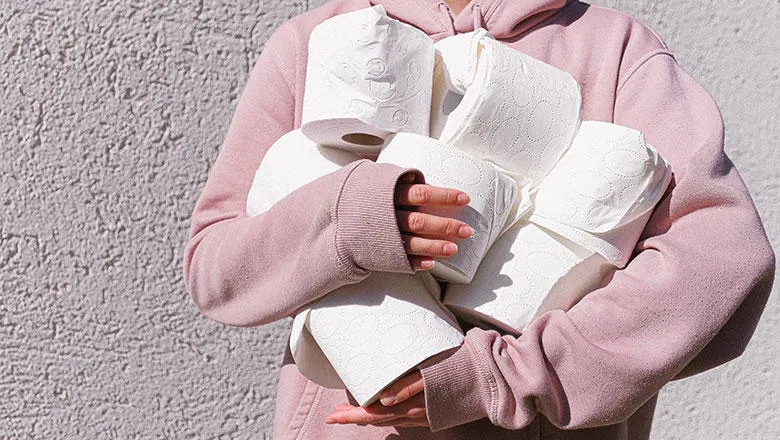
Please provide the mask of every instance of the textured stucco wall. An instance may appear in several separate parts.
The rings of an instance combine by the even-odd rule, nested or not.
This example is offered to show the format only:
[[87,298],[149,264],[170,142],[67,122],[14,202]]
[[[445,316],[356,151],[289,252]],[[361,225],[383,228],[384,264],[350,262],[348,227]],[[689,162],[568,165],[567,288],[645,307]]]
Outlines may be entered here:
[[[190,212],[215,158],[246,77],[266,38],[282,21],[322,1],[273,0],[0,0],[0,367],[0,439],[105,438],[216,438],[247,439],[270,438],[276,372],[286,337],[286,323],[251,329],[230,328],[201,317],[184,291],[180,267]],[[755,199],[776,249],[780,246],[778,131],[778,1],[610,1],[595,2],[625,10],[648,22],[664,37],[685,67],[713,93],[722,108],[727,128],[727,151],[739,167]],[[654,432],[655,439],[770,439],[780,435],[778,415],[778,299],[775,293],[747,353],[729,365],[667,387],[661,395]]]

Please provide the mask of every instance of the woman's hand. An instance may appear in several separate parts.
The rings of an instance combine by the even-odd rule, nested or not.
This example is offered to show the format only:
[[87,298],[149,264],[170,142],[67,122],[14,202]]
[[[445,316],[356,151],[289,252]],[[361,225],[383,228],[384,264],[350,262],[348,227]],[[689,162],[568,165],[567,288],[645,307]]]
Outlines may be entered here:
[[413,268],[417,270],[428,270],[433,268],[435,258],[449,257],[457,253],[457,246],[454,240],[468,238],[472,233],[471,227],[465,223],[455,219],[418,212],[417,208],[430,206],[449,207],[464,206],[469,203],[469,196],[462,191],[423,184],[415,184],[415,174],[409,173],[401,177],[396,187],[395,194],[396,215],[406,250]]
[[376,426],[417,427],[429,427],[425,405],[424,382],[420,371],[415,371],[393,383],[380,394],[380,401],[365,408],[352,406],[348,404],[343,404],[336,407],[332,413],[327,416],[326,423],[331,424],[368,424]]

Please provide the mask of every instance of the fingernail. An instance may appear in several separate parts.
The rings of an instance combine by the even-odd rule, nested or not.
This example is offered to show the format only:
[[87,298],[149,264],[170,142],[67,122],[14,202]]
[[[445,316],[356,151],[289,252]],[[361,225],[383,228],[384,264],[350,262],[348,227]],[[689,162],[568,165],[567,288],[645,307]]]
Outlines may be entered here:
[[424,270],[428,270],[433,269],[433,268],[435,264],[434,260],[423,260],[421,263],[421,268]]
[[458,231],[458,236],[463,238],[467,238],[471,236],[473,231],[471,227],[467,226],[461,226]]
[[466,194],[462,193],[457,196],[457,203],[460,205],[464,205],[469,203],[470,199],[470,197]]
[[446,254],[450,255],[456,253],[458,248],[456,244],[452,243],[449,243],[444,245],[443,249],[445,254]]
[[380,402],[381,402],[383,406],[391,406],[395,404],[396,400],[396,396],[381,396],[380,398]]

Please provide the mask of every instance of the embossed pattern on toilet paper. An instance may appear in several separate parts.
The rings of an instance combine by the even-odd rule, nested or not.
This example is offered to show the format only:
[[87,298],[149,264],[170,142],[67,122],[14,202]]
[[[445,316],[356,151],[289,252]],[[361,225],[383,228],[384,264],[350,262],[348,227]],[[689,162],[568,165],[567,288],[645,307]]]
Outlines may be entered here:
[[343,142],[343,136],[352,133],[364,133],[380,137],[396,132],[413,132],[428,135],[434,56],[433,42],[425,33],[413,27],[387,17],[381,5],[336,16],[318,25],[311,33],[303,107],[302,126],[304,133],[318,143],[343,148],[351,148],[348,143]]
[[[360,404],[364,405],[375,399],[380,391],[415,366],[429,357],[462,344],[463,336],[457,324],[438,301],[438,287],[429,274],[405,275],[382,273],[373,273],[364,282],[343,287],[329,294],[311,305],[307,327],[351,393]],[[431,279],[426,283],[424,277]]]
[[466,320],[491,322],[495,326],[521,331],[535,315],[544,301],[547,308],[567,309],[583,295],[593,289],[600,279],[603,272],[597,271],[589,276],[577,276],[557,287],[561,291],[553,298],[547,297],[576,266],[591,256],[592,252],[527,222],[519,222],[498,239],[483,260],[470,284],[450,284],[444,293],[444,303]]
[[516,174],[520,180],[532,185],[542,179],[550,170],[569,146],[580,125],[581,100],[579,87],[575,80],[565,72],[484,36],[480,41],[482,48],[475,77],[457,108],[449,114],[440,138],[444,142],[493,163]]
[[[670,173],[664,160],[645,142],[642,134],[636,130],[609,123],[588,121],[584,122],[570,149],[539,186],[535,201],[535,208],[530,220],[553,230],[611,259],[619,267],[625,264],[647,220],[647,214],[653,209],[665,190],[670,180]],[[620,230],[620,246],[598,237]]]
[[471,280],[482,258],[502,230],[517,196],[516,184],[512,179],[500,173],[495,166],[457,149],[448,146],[432,138],[408,133],[401,133],[394,136],[380,154],[377,161],[393,163],[403,167],[416,168],[422,172],[428,184],[444,187],[459,189],[469,194],[471,201],[466,207],[450,208],[425,208],[420,211],[437,215],[455,218],[469,224],[474,232],[471,237],[458,242],[459,250],[453,257],[439,261],[432,273],[438,278],[446,281],[464,283]]

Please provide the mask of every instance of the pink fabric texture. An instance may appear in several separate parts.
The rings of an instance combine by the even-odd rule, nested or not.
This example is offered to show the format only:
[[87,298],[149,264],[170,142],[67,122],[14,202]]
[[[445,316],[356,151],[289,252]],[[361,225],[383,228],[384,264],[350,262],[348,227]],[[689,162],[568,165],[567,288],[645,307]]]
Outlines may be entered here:
[[397,178],[411,170],[361,160],[306,185],[260,216],[248,218],[245,213],[246,197],[256,169],[270,145],[284,133],[300,126],[309,34],[315,25],[335,15],[381,3],[389,15],[418,27],[437,40],[480,23],[503,43],[572,74],[583,90],[583,119],[612,122],[640,130],[672,167],[675,179],[654,213],[628,266],[568,311],[552,311],[541,316],[519,337],[471,328],[463,346],[423,370],[430,429],[325,425],[325,415],[349,398],[344,391],[323,389],[300,376],[288,353],[280,374],[274,439],[648,439],[656,395],[666,382],[717,366],[740,355],[755,328],[773,282],[775,258],[750,197],[736,169],[723,151],[723,125],[719,111],[709,94],[681,68],[655,33],[625,14],[575,1],[555,0],[482,0],[453,19],[437,0],[337,0],[288,21],[271,37],[249,78],[222,149],[194,211],[184,267],[187,288],[205,316],[237,326],[260,325],[292,315],[304,305],[345,284],[360,282],[372,271],[411,273],[396,223],[392,199]]

